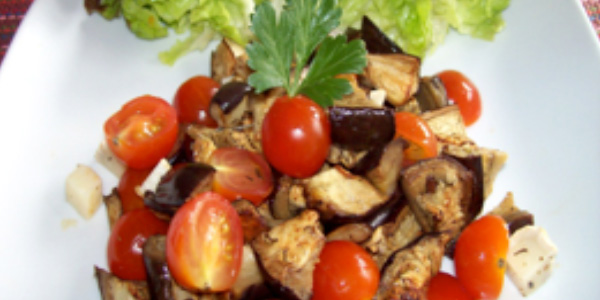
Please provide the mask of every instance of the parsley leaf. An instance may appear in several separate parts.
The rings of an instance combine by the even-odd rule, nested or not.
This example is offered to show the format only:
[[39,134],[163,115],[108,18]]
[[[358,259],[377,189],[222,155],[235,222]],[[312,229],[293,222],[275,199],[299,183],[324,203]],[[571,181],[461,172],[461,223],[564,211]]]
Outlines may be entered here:
[[[351,73],[360,73],[366,65],[366,51],[363,41],[357,40],[348,43],[345,36],[332,37],[328,34],[340,25],[341,12],[336,0],[288,0],[278,19],[270,1],[265,1],[258,6],[252,18],[252,29],[258,39],[247,46],[248,64],[255,72],[249,76],[248,82],[259,93],[274,87],[283,87],[290,97],[300,94],[304,94],[322,106],[331,106],[335,99],[340,99],[343,95],[353,92],[348,80],[334,77],[340,74]],[[302,71],[312,55],[314,55],[305,78],[301,79]]]

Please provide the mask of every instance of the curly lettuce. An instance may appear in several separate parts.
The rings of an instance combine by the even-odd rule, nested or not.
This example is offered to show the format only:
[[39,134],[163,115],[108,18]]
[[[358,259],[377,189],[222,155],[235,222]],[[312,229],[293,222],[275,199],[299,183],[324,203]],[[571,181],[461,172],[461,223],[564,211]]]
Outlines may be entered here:
[[[179,58],[192,51],[203,50],[211,40],[226,37],[243,46],[254,38],[250,29],[250,17],[256,4],[266,0],[85,0],[87,11],[97,11],[108,19],[123,16],[132,32],[138,37],[146,39],[156,39],[166,37],[172,31],[178,34],[188,34],[185,38],[179,40],[169,49],[160,53],[159,57],[162,62],[171,65]],[[490,40],[504,27],[502,13],[508,6],[511,0],[338,0],[338,4],[343,10],[341,21],[342,29],[348,27],[359,28],[362,17],[366,15],[406,52],[421,57],[443,42],[450,28],[473,37]],[[279,0],[269,0],[280,10],[285,1]]]
[[117,18],[120,14],[125,19],[130,30],[138,37],[151,40],[166,37],[172,31],[178,34],[187,34],[186,38],[177,41],[170,49],[160,53],[159,57],[162,62],[171,65],[179,58],[191,51],[204,49],[211,40],[223,37],[228,38],[244,46],[253,36],[249,28],[250,24],[250,17],[255,5],[253,0],[85,0],[87,11],[97,11],[108,19]]
[[495,34],[502,30],[505,25],[501,14],[508,6],[511,0],[340,0],[339,5],[343,8],[342,24],[351,27],[358,27],[362,17],[366,15],[406,52],[421,57],[441,43],[442,43],[449,29],[453,28],[460,33],[487,40],[493,40]]

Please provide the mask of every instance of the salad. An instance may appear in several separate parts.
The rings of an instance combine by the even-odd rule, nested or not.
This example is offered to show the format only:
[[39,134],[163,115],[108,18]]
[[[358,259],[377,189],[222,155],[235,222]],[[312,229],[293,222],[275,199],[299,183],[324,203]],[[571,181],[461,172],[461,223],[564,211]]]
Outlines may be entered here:
[[[203,50],[211,40],[217,40],[224,37],[244,46],[255,37],[249,29],[250,17],[256,6],[265,0],[184,0],[137,1],[133,0],[86,0],[85,5],[89,13],[98,12],[105,18],[110,20],[121,16],[125,19],[131,32],[141,38],[150,40],[162,38],[173,33],[188,36],[175,43],[171,48],[160,53],[159,58],[163,63],[171,65],[180,57],[194,50]],[[504,26],[502,12],[509,6],[510,0],[402,0],[339,0],[338,5],[343,11],[338,30],[343,31],[349,28],[359,28],[362,17],[367,16],[407,53],[421,57],[442,43],[450,28],[479,39],[491,40]],[[272,0],[273,5],[280,11],[286,1]]]
[[[519,265],[511,265],[511,256],[541,252],[550,267],[555,251],[543,231],[532,225],[531,215],[515,207],[510,198],[493,213],[476,219],[495,177],[506,157],[501,151],[480,148],[465,135],[464,125],[476,121],[480,110],[477,91],[461,73],[448,71],[431,78],[419,78],[420,59],[406,54],[366,18],[360,31],[336,37],[328,36],[342,13],[333,7],[333,1],[323,1],[316,7],[298,0],[281,13],[279,22],[271,5],[260,5],[251,21],[258,40],[244,49],[225,39],[213,54],[212,78],[200,76],[183,83],[171,105],[153,96],[142,96],[131,101],[105,123],[109,161],[128,166],[117,191],[105,199],[113,226],[108,249],[110,273],[97,268],[100,290],[107,299],[124,295],[144,299],[167,291],[171,297],[245,298],[344,299],[353,298],[398,299],[404,297],[438,299],[451,290],[463,299],[497,297],[502,289],[505,268],[519,271]],[[544,281],[545,277],[517,272],[513,275],[525,295]],[[454,257],[457,277],[437,272],[445,252]],[[291,36],[299,38],[306,43],[268,43]],[[353,282],[348,295],[334,287],[347,281]],[[513,233],[510,246],[523,247],[509,252],[509,231]]]

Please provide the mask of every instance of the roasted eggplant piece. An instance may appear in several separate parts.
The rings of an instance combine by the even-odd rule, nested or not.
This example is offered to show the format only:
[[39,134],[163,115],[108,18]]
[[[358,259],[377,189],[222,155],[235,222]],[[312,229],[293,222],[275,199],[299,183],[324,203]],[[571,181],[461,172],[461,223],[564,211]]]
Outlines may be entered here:
[[97,280],[101,294],[103,300],[151,300],[147,285],[145,281],[139,281],[123,280],[98,267],[95,267],[95,276]]
[[392,253],[408,245],[422,235],[423,231],[415,215],[408,206],[404,206],[398,214],[393,222],[389,222],[376,227],[371,236],[367,241],[363,243],[363,247],[369,252],[380,269]]
[[[200,157],[204,158],[211,153],[210,149],[212,144],[216,148],[233,147],[247,150],[258,153],[262,153],[262,149],[261,142],[257,133],[254,131],[253,126],[248,126],[244,125],[228,128],[218,128],[218,129],[199,126],[190,126],[188,130],[189,134],[195,139],[199,139],[205,141],[200,145],[194,146],[194,150],[204,154],[195,155],[195,161],[201,161]],[[203,149],[205,145],[209,149]],[[216,149],[212,149],[213,152]]]
[[189,163],[194,161],[194,155],[192,147],[194,140],[187,132],[188,125],[180,125],[179,131],[178,138],[174,147],[170,154],[167,157],[168,162],[173,165],[184,163]]
[[448,238],[445,234],[425,234],[409,245],[397,251],[391,255],[384,265],[381,272],[381,277],[378,290],[374,299],[378,300],[403,299],[426,300],[427,287],[431,278],[436,275],[441,266],[445,246]]
[[289,299],[309,300],[312,296],[313,272],[321,251],[325,243],[325,239],[319,221],[319,215],[316,211],[307,209],[295,218],[288,220],[266,232],[259,235],[251,244],[257,256],[259,264],[264,272],[265,278],[280,296]]
[[483,174],[483,199],[487,198],[491,193],[493,189],[493,184],[497,175],[507,160],[508,156],[505,152],[498,150],[479,147],[471,140],[468,138],[463,120],[458,107],[454,105],[450,105],[443,108],[432,111],[425,112],[422,117],[428,124],[438,139],[438,144],[442,153],[455,157],[465,158],[475,156],[481,157],[481,161]]
[[[326,159],[329,164],[336,165],[341,165],[349,170],[353,170],[359,166],[366,156],[375,149],[380,149],[383,147],[377,147],[371,150],[357,151],[352,150],[341,147],[340,145],[332,144],[330,147],[329,153],[327,159]],[[371,168],[375,166],[374,164]]]
[[334,230],[328,233],[326,237],[328,241],[342,240],[349,241],[359,244],[367,240],[372,234],[373,230],[368,224],[364,223],[350,223],[338,227]]
[[326,222],[342,223],[362,218],[373,212],[387,202],[388,198],[384,195],[368,181],[362,177],[354,175],[341,167],[337,166],[320,172],[314,176],[305,180],[305,191],[307,203],[307,207],[317,210],[320,214],[322,219]]
[[377,166],[366,173],[366,178],[381,192],[387,197],[391,197],[397,187],[397,184],[401,174],[401,168],[403,160],[403,155],[406,143],[403,139],[396,139],[386,145],[383,149]]
[[364,16],[362,20],[361,30],[360,33],[360,37],[365,43],[366,48],[369,53],[378,54],[389,54],[394,53],[403,54],[404,52],[398,45],[388,38],[386,34],[381,31],[373,22],[370,18]]
[[211,77],[221,83],[225,82],[227,80],[234,79],[238,81],[246,81],[247,78],[252,71],[247,65],[248,56],[244,48],[227,39],[223,39],[212,54],[211,59]]
[[106,207],[107,214],[109,223],[109,227],[111,231],[117,221],[123,214],[122,203],[120,197],[116,188],[115,187],[109,195],[103,197],[103,201]]
[[499,216],[503,218],[507,224],[509,229],[510,234],[511,234],[524,227],[530,225],[534,225],[534,216],[530,212],[521,209],[516,206],[514,202],[514,196],[512,192],[509,192],[498,206],[492,210],[489,214]]
[[172,299],[172,279],[167,266],[166,255],[166,235],[152,235],[146,241],[142,249],[142,254],[147,276],[147,281],[152,300],[168,300]]
[[239,215],[243,231],[244,241],[245,243],[249,243],[257,236],[261,233],[269,229],[265,221],[260,214],[257,208],[253,203],[249,201],[244,199],[240,199],[231,203]]
[[367,54],[367,66],[365,70],[365,76],[369,83],[377,89],[383,89],[386,93],[386,98],[389,103],[394,106],[401,106],[408,102],[417,91],[419,83],[419,77],[420,61],[417,57],[401,54]]
[[249,93],[253,90],[247,83],[241,82],[233,81],[222,85],[211,100],[209,111],[212,118],[217,121],[218,125],[221,127],[232,127],[240,125],[242,123],[244,114],[249,110]]
[[382,108],[352,107],[344,107],[337,106],[329,108],[329,118],[331,126],[331,132],[332,142],[339,145],[343,148],[360,151],[387,144],[387,143],[393,139],[395,132],[395,122],[392,110]]
[[242,262],[240,270],[237,278],[232,288],[231,289],[231,293],[234,299],[242,299],[248,296],[247,290],[253,287],[263,286],[264,280],[254,252],[252,248],[248,245],[244,245],[243,250]]
[[200,163],[190,163],[179,167],[171,169],[166,175],[162,177],[154,193],[148,192],[144,195],[144,203],[149,207],[157,211],[171,215],[186,202],[189,197],[194,195],[211,189],[215,170],[212,166]]
[[447,97],[446,90],[441,80],[438,76],[427,76],[421,78],[420,81],[419,88],[415,96],[416,99],[422,112],[434,110],[450,105]]
[[304,197],[304,188],[294,179],[288,176],[282,175],[277,181],[276,189],[272,196],[269,199],[269,205],[272,214],[275,219],[284,220],[291,219],[300,213],[300,211],[306,207],[306,201]]
[[426,232],[436,232],[449,231],[455,235],[469,222],[473,219],[476,214],[471,207],[477,206],[481,207],[482,203],[473,203],[473,174],[457,161],[448,157],[440,157],[419,162],[405,170],[402,180],[402,186],[409,204],[421,225]]

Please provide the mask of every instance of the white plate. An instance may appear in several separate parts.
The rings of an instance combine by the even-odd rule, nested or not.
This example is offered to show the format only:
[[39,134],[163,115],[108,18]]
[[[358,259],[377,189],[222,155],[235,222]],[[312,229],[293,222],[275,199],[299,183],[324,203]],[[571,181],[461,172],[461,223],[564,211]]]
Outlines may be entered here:
[[[180,83],[194,74],[208,74],[208,53],[195,53],[186,57],[170,68],[158,63],[157,53],[171,45],[174,39],[152,42],[138,40],[126,30],[123,21],[106,22],[97,15],[89,16],[84,12],[82,0],[45,0],[35,1],[16,36],[0,71],[0,97],[4,106],[0,113],[2,148],[2,197],[0,209],[0,291],[3,299],[100,299],[93,275],[93,265],[106,266],[105,251],[108,232],[105,212],[102,208],[91,221],[83,221],[65,201],[64,179],[77,163],[90,164],[100,171],[105,180],[104,192],[108,192],[117,181],[94,162],[93,154],[102,136],[102,123],[127,100],[142,94],[152,94],[170,99]],[[468,133],[482,145],[506,150],[511,157],[500,175],[486,210],[496,204],[506,192],[513,191],[518,205],[535,213],[537,223],[545,228],[559,247],[558,268],[548,283],[528,299],[600,299],[600,289],[596,274],[600,268],[600,143],[600,47],[578,0],[514,0],[505,14],[507,28],[491,43],[452,34],[425,63],[423,74],[431,74],[447,67],[463,71],[478,85],[484,101],[483,117]],[[501,299],[520,299],[515,288],[508,282]],[[63,228],[63,220],[76,220],[76,226]]]

